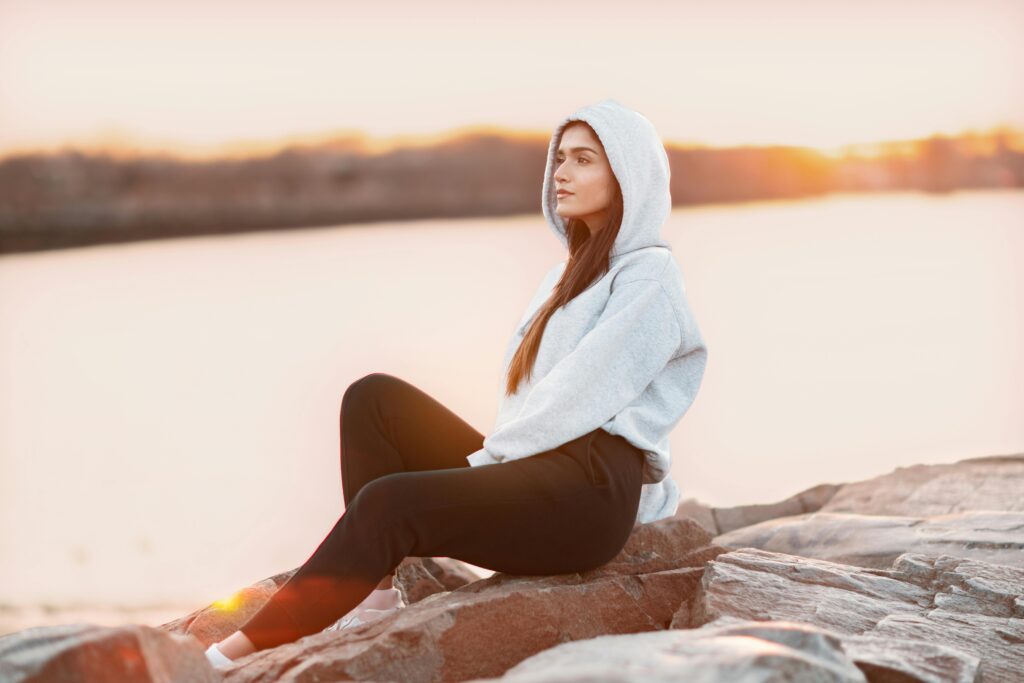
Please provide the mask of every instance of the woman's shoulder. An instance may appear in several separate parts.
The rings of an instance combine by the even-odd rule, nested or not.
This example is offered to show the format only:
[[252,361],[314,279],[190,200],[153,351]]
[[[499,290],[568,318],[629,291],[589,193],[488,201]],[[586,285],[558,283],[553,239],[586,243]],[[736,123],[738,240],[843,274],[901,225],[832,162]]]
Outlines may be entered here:
[[644,280],[655,280],[661,282],[671,291],[671,282],[679,277],[679,270],[671,251],[664,248],[653,247],[636,250],[622,255],[613,260],[610,270],[612,277],[611,289],[627,283]]
[[642,249],[619,258],[613,269],[615,270],[610,291],[625,284],[640,281],[657,282],[669,303],[678,323],[683,327],[688,319],[692,317],[681,270],[672,252],[665,249]]

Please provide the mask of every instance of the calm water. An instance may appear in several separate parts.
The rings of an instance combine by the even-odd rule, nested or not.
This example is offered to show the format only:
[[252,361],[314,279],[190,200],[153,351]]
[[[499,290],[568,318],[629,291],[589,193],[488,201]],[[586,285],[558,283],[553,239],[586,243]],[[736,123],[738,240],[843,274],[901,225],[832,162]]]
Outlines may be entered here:
[[[70,619],[72,613],[28,611],[32,605],[82,605],[93,621],[118,622],[120,613],[87,610],[97,607],[156,605],[140,622],[159,623],[304,561],[342,513],[337,416],[348,383],[374,370],[399,375],[432,394],[487,434],[497,413],[502,350],[540,278],[564,253],[539,214],[520,218],[421,222],[175,240],[0,257],[0,604],[0,632]],[[702,393],[672,435],[675,476],[686,496],[721,505],[776,501],[814,484],[861,479],[907,465],[1024,450],[1024,193],[976,192],[936,197],[898,194],[676,210],[665,232],[685,275],[689,296],[710,348]]]

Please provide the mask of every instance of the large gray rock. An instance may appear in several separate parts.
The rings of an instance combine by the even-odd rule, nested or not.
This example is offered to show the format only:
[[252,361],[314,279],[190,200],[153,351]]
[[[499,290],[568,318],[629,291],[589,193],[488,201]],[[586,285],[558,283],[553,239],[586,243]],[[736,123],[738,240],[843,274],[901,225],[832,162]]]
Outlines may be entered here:
[[30,628],[0,638],[0,683],[214,683],[223,677],[209,664],[202,647],[196,639],[141,625],[131,625],[111,627],[88,624],[69,624],[64,625]]
[[858,482],[837,484],[827,483],[810,487],[778,502],[727,507],[714,507],[691,498],[681,501],[676,516],[692,518],[713,535],[719,535],[769,520],[819,511],[894,516],[932,516],[972,510],[1024,511],[1024,454],[976,457],[947,464],[900,467],[889,473]]
[[713,536],[720,534],[717,524],[714,519],[713,508],[705,504],[694,498],[688,498],[680,501],[675,517],[681,518],[688,518],[694,521]]
[[867,567],[888,568],[899,555],[908,552],[935,555],[947,555],[980,560],[990,563],[1024,567],[1024,512],[969,511],[929,517],[900,517],[821,512],[776,519],[741,528],[714,538],[716,544],[733,549],[748,547]]
[[821,484],[799,492],[780,502],[765,504],[749,505],[724,508],[711,508],[718,533],[723,533],[771,519],[813,512],[819,510],[834,494],[840,486],[833,484]]
[[784,683],[863,683],[867,680],[862,672],[844,652],[840,640],[828,631],[810,625],[787,622],[743,622],[732,624],[713,624],[694,630],[675,630],[638,634],[603,636],[559,645],[520,662],[499,679],[504,683],[589,683],[593,681],[631,683],[675,683],[680,680],[689,683]]
[[865,635],[837,635],[848,657],[864,672],[871,683],[903,683],[913,681],[923,683],[977,683],[981,678],[979,658],[951,647],[930,642],[885,636]]
[[681,501],[676,513],[677,517],[691,518],[714,536],[767,520],[817,511],[826,503],[840,486],[835,484],[820,484],[799,492],[781,501],[765,504],[758,504],[729,507],[712,507],[692,498]]
[[980,661],[978,680],[988,683],[1018,681],[1024,666],[1024,569],[947,556],[902,555],[889,570],[864,568],[749,548],[719,555],[707,565],[701,584],[691,603],[682,605],[671,625],[682,628],[699,626],[724,618],[744,620],[790,620],[812,624],[846,635],[860,635],[920,642],[918,649],[904,643],[898,655],[919,671],[932,670],[942,662],[934,656],[914,663],[915,653],[928,653],[927,644],[938,645],[960,653],[955,671],[948,672],[949,680],[962,680],[973,656]]
[[975,510],[1024,511],[1024,454],[992,456],[967,459],[948,464],[930,465],[919,465],[897,469],[890,473],[870,479],[841,486],[819,510],[826,512],[842,512],[863,514],[925,517]]
[[980,658],[947,646],[923,641],[886,636],[845,634],[819,626],[797,622],[775,621],[750,621],[722,614],[719,618],[691,631],[697,632],[709,628],[732,624],[751,628],[751,635],[756,635],[757,625],[797,624],[818,630],[830,636],[840,643],[847,657],[864,672],[869,683],[975,683],[980,680]]

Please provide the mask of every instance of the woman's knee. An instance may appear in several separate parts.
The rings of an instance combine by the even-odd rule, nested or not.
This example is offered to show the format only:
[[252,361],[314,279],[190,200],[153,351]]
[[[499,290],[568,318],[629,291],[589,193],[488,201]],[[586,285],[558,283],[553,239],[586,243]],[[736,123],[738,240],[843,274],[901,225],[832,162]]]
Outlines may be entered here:
[[385,373],[375,372],[363,376],[350,384],[342,396],[340,411],[342,415],[356,405],[364,405],[367,401],[367,397],[374,395],[378,392],[382,386],[392,383],[396,378]]
[[340,415],[343,416],[360,407],[369,403],[369,397],[375,394],[382,383],[382,378],[389,376],[380,373],[372,373],[363,376],[351,383],[342,395]]
[[360,510],[359,515],[367,515],[374,519],[380,519],[401,513],[401,506],[411,503],[413,496],[413,490],[409,485],[407,473],[392,473],[375,478],[362,486],[351,503],[350,508]]

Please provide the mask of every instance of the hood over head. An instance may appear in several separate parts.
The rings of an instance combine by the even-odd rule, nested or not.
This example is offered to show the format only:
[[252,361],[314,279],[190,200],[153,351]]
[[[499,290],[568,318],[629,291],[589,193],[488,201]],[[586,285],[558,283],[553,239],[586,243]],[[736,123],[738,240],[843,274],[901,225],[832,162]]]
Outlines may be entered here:
[[549,227],[568,249],[567,220],[557,214],[556,188],[553,176],[556,165],[555,160],[562,133],[571,121],[583,121],[592,127],[603,146],[613,172],[620,186],[623,199],[623,213],[622,224],[611,251],[611,257],[650,246],[671,247],[661,236],[661,229],[672,208],[669,184],[670,168],[665,148],[652,123],[640,113],[626,107],[614,99],[606,99],[577,110],[561,121],[555,128],[549,145],[542,192],[542,210]]

